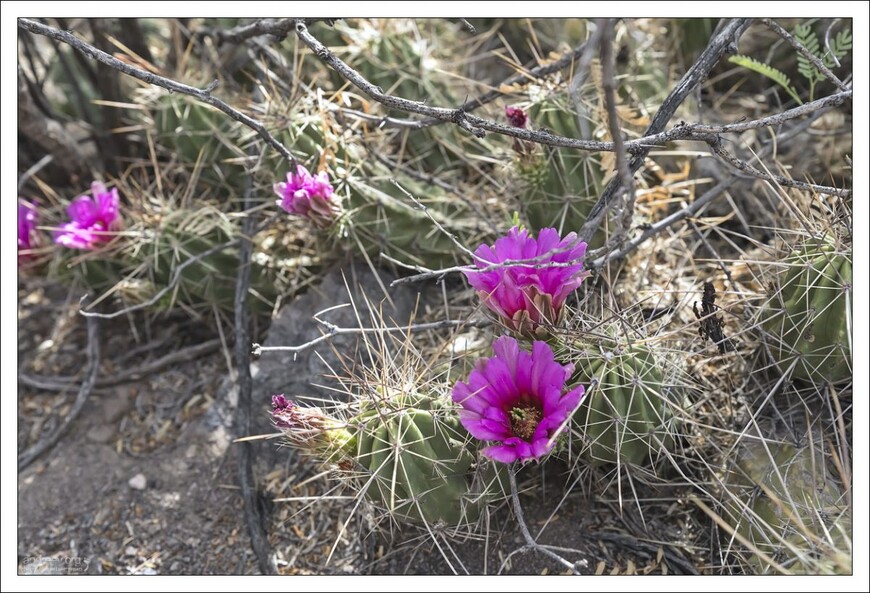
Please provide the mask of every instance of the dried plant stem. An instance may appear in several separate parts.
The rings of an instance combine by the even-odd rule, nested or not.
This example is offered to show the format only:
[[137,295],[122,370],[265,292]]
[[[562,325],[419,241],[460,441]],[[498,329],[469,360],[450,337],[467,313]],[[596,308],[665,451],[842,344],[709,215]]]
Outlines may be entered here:
[[516,479],[516,469],[512,466],[508,472],[513,510],[523,536],[526,542],[525,548],[538,552],[549,557],[572,571],[573,574],[579,575],[576,565],[544,546],[538,544],[532,536],[525,521],[519,497]]
[[176,92],[191,96],[222,111],[233,119],[254,130],[271,146],[276,149],[295,169],[296,161],[294,155],[269,132],[262,123],[248,116],[211,94],[218,84],[216,80],[205,89],[201,89],[159,76],[145,70],[130,65],[83,41],[68,31],[63,31],[26,18],[18,18],[18,26],[32,33],[42,35],[67,44],[88,57],[144,82],[167,89],[171,92]]
[[[738,19],[728,20],[676,86],[666,98],[654,117],[645,134],[647,136],[661,132],[678,108],[696,86],[702,82],[723,55],[731,51],[742,33],[749,26],[749,19]],[[616,176],[610,182],[590,212],[579,233],[580,239],[588,241],[598,229],[622,184],[620,177]],[[630,167],[632,174],[640,168],[649,149],[645,148],[631,160]]]
[[632,171],[630,170],[619,118],[616,107],[615,60],[612,37],[614,29],[614,19],[606,19],[600,39],[600,52],[602,79],[602,87],[610,134],[614,143],[617,168],[617,172],[621,182],[624,197],[623,202],[623,209],[616,241],[621,242],[629,231],[636,201]]
[[[250,343],[247,305],[251,273],[252,237],[255,230],[255,217],[250,211],[253,204],[253,177],[249,172],[242,208],[248,214],[243,222],[240,240],[239,265],[234,301],[235,329],[235,380],[238,393],[238,403],[235,427],[237,437],[243,437],[254,433],[254,424],[252,418],[254,408],[252,394],[253,384],[250,366],[250,357],[247,345]],[[255,454],[252,443],[243,442],[239,444],[238,469],[238,479],[243,500],[245,517],[252,546],[262,574],[276,574],[276,569],[272,560],[272,551],[264,530],[265,523],[262,516],[253,474],[253,460]]]
[[852,196],[852,191],[847,189],[841,189],[809,183],[785,177],[778,175],[768,174],[737,158],[724,149],[721,142],[710,142],[709,144],[713,153],[733,167],[751,176],[773,182],[785,187],[791,187],[813,192],[837,196],[846,198]]
[[417,324],[401,327],[355,328],[340,327],[328,322],[316,319],[327,328],[326,333],[308,342],[295,346],[282,346],[266,347],[256,343],[252,344],[251,354],[258,357],[265,352],[283,351],[296,352],[301,352],[328,340],[338,335],[355,334],[390,333],[400,332],[408,333],[431,330],[436,330],[460,326],[467,327],[487,325],[492,323],[488,320],[471,321],[463,320],[443,320],[434,322]]
[[[633,239],[617,251],[603,254],[586,254],[590,256],[595,255],[596,259],[585,264],[590,269],[599,269],[608,262],[625,256],[651,237],[659,234],[674,224],[698,212],[709,203],[727,190],[739,180],[735,175],[728,174],[725,178],[686,207],[649,226],[637,237]],[[777,135],[776,142],[772,142],[759,151],[758,157],[762,158],[771,152],[775,145],[791,139],[807,129],[824,112],[818,111],[809,118],[790,129]]]
[[18,455],[17,462],[19,473],[38,457],[53,447],[63,435],[82,410],[95,385],[99,371],[100,353],[99,320],[92,318],[87,320],[87,328],[88,342],[87,349],[88,369],[85,379],[69,412],[55,431],[39,441],[35,445]]

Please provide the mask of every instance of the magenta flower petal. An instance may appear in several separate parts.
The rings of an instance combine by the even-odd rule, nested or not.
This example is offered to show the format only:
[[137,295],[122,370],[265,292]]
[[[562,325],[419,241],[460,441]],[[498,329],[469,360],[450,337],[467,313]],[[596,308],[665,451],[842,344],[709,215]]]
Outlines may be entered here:
[[[579,287],[588,274],[582,267],[587,245],[577,240],[576,233],[569,233],[563,240],[553,228],[542,228],[537,239],[530,236],[528,230],[513,227],[506,236],[499,238],[493,246],[480,245],[475,252],[475,269],[464,270],[469,283],[478,293],[484,304],[503,319],[510,328],[521,333],[528,333],[543,324],[555,324],[559,319],[568,296]],[[521,260],[525,263],[504,263]]]
[[480,361],[465,382],[457,382],[453,390],[453,401],[460,406],[459,413],[460,422],[475,438],[499,443],[483,449],[483,454],[495,460],[507,463],[539,458],[549,452],[556,437],[581,399],[584,392],[582,385],[566,392],[566,384],[574,365],[561,365],[556,361],[548,345],[540,341],[534,342],[531,353],[522,350],[516,339],[504,335],[493,343],[494,357]]
[[490,446],[482,450],[482,454],[492,460],[508,464],[518,460],[519,457],[516,451],[513,447],[505,445],[500,445],[496,446]]
[[120,197],[117,189],[107,190],[103,183],[95,181],[91,185],[93,196],[80,196],[71,202],[67,209],[71,222],[62,224],[59,230],[54,233],[54,240],[56,244],[75,249],[93,249],[101,243],[109,241],[112,237],[112,232],[119,230],[122,226],[122,221],[119,215],[120,205]]

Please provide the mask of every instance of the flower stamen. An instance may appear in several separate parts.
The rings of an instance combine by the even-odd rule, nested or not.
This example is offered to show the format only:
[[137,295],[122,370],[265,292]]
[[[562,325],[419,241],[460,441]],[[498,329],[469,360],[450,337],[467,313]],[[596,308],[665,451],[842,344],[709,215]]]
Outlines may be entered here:
[[511,429],[514,435],[526,441],[530,441],[534,435],[535,431],[543,416],[542,411],[535,405],[528,403],[521,403],[512,408],[509,413],[511,425]]

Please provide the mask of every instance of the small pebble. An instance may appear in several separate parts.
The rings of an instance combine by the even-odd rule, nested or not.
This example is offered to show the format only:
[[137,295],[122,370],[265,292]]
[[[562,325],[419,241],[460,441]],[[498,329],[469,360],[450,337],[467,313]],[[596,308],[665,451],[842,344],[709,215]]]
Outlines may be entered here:
[[128,482],[128,485],[132,488],[136,490],[144,490],[147,485],[147,480],[145,476],[141,473],[134,475]]

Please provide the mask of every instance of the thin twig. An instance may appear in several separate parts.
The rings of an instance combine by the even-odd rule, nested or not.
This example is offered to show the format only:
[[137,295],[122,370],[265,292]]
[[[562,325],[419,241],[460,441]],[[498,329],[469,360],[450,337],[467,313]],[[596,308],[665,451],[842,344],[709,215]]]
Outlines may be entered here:
[[316,320],[327,328],[326,333],[308,342],[295,346],[274,346],[266,347],[256,343],[252,344],[251,353],[258,358],[265,352],[281,351],[299,353],[339,335],[354,334],[388,333],[399,332],[404,333],[443,329],[456,326],[471,327],[479,327],[490,325],[491,321],[487,319],[481,320],[444,320],[433,322],[392,327],[362,328],[354,328],[340,327],[323,320]]
[[520,502],[516,479],[516,469],[513,467],[509,467],[508,474],[511,490],[511,495],[513,510],[523,536],[526,542],[526,547],[547,556],[571,570],[573,574],[577,575],[581,574],[577,569],[576,564],[571,562],[542,545],[537,543],[531,534],[525,521],[524,516]]
[[37,174],[43,168],[51,163],[54,159],[54,155],[50,154],[47,154],[38,161],[19,176],[17,190],[20,191],[30,178]]
[[761,19],[762,23],[782,37],[786,41],[797,51],[813,64],[819,72],[842,91],[849,90],[850,87],[844,83],[815,55],[805,47],[792,35],[777,23],[770,18]]
[[[515,84],[536,80],[553,73],[558,72],[572,66],[584,53],[588,44],[584,42],[552,63],[532,68],[527,71],[521,71],[502,81],[496,88],[489,91],[477,98],[468,100],[459,107],[464,111],[471,111],[507,94],[498,89],[511,87]],[[429,119],[420,121],[422,128],[442,121],[437,119]]]
[[433,175],[422,172],[410,167],[394,162],[376,150],[372,150],[363,138],[364,145],[368,154],[392,170],[398,170],[414,178],[432,185],[435,185],[457,197],[464,204],[477,215],[476,222],[486,224],[493,233],[499,232],[496,225],[481,211],[479,207],[458,189],[443,181]]
[[[220,339],[217,338],[182,349],[171,352],[166,355],[141,366],[115,373],[108,377],[101,378],[96,381],[95,388],[100,389],[140,380],[174,364],[192,361],[199,357],[217,350],[221,343]],[[38,389],[50,391],[65,391],[76,385],[74,377],[56,377],[34,376],[19,372],[18,379],[21,384]]]
[[390,286],[439,278],[449,273],[474,271],[480,273],[508,267],[521,266],[534,269],[543,269],[575,266],[577,261],[559,262],[549,261],[555,254],[562,253],[573,248],[576,243],[572,243],[565,247],[554,249],[530,259],[506,259],[500,262],[490,262],[477,255],[472,254],[475,261],[485,264],[484,268],[473,265],[465,265],[455,266],[434,270],[429,270],[421,266],[402,264],[406,267],[421,272],[416,275],[397,279],[392,282]]
[[283,41],[291,30],[295,28],[297,20],[301,20],[309,25],[321,21],[325,22],[329,27],[333,25],[337,18],[307,18],[303,19],[291,18],[281,18],[279,19],[259,19],[251,23],[235,27],[231,29],[208,29],[197,33],[215,37],[219,43],[228,42],[238,44],[252,38],[264,35],[270,35],[279,41]]
[[703,139],[704,135],[731,133],[741,133],[747,130],[777,126],[787,121],[822,110],[842,105],[846,101],[852,99],[853,91],[849,89],[796,107],[779,113],[754,120],[721,125],[688,124],[682,123],[662,134],[644,137],[640,140],[654,144],[662,144],[673,140],[698,138]]
[[[237,437],[247,436],[254,433],[252,390],[253,386],[248,347],[250,341],[248,323],[247,302],[250,285],[251,267],[251,257],[253,249],[252,237],[255,229],[255,218],[251,211],[253,190],[253,174],[249,172],[241,211],[248,213],[242,224],[242,233],[240,238],[239,265],[234,302],[235,324],[235,376],[238,399],[235,428]],[[243,442],[239,444],[238,469],[238,479],[243,500],[245,517],[252,546],[262,574],[276,574],[276,569],[272,560],[272,551],[264,530],[265,522],[258,499],[252,467],[254,455],[253,443]]]
[[838,24],[841,19],[839,18],[835,18],[826,29],[824,37],[825,45],[826,50],[833,61],[835,66],[839,68],[841,64],[839,60],[835,54],[831,49],[831,33],[834,27]]
[[298,21],[296,27],[296,35],[313,51],[316,56],[372,99],[392,109],[423,115],[443,121],[452,122],[478,137],[484,136],[486,130],[546,144],[593,150],[608,150],[611,143],[591,142],[559,137],[541,132],[536,132],[490,121],[470,114],[460,108],[431,107],[421,102],[417,102],[387,94],[379,87],[375,86],[324,46],[321,42],[311,35],[304,22]]
[[693,214],[723,193],[735,183],[736,179],[732,175],[728,177],[706,192],[687,207],[668,216],[647,228],[637,237],[626,244],[617,251],[600,257],[585,265],[590,269],[599,269],[606,263],[615,259],[622,258],[648,239],[659,234],[677,222]]
[[467,19],[463,18],[458,18],[458,20],[465,30],[472,35],[476,33],[476,29]]
[[[749,19],[736,18],[728,21],[711,41],[692,66],[666,98],[654,117],[645,134],[647,136],[661,132],[681,104],[689,95],[694,87],[702,82],[724,54],[735,50],[734,46],[742,33],[749,26]],[[598,229],[622,183],[617,175],[610,182],[596,203],[591,209],[586,221],[578,233],[581,239],[587,242]],[[640,168],[649,149],[644,147],[631,161],[630,168],[632,174]]]
[[[623,143],[626,151],[636,157],[631,162],[631,172],[636,172],[643,163],[643,158],[651,148],[673,141],[683,139],[709,140],[711,134],[737,132],[758,127],[771,126],[825,107],[842,103],[850,94],[836,95],[787,112],[756,121],[725,126],[707,126],[684,123],[666,132],[662,131],[678,107],[696,85],[702,81],[724,53],[733,50],[733,44],[748,24],[748,19],[733,19],[714,39],[667,98],[658,111],[644,137]],[[615,150],[614,142],[589,141],[559,136],[545,131],[519,128],[478,117],[468,113],[469,103],[455,109],[431,106],[385,93],[338,57],[311,35],[304,23],[300,21],[296,26],[297,36],[326,64],[374,100],[392,109],[424,115],[441,122],[453,122],[476,136],[481,136],[487,131],[549,146],[610,153]],[[604,201],[609,203],[616,191],[615,184],[621,185],[621,180],[614,178],[590,214],[603,218]],[[579,48],[564,58],[577,56]],[[601,220],[594,221],[596,229]]]
[[841,189],[809,183],[777,175],[766,173],[739,159],[723,148],[721,142],[710,142],[709,144],[713,153],[732,166],[741,171],[751,176],[773,182],[786,187],[791,187],[813,192],[846,198],[851,197],[853,191],[846,189]]
[[26,18],[18,18],[18,26],[33,33],[45,36],[67,44],[88,57],[107,65],[121,72],[150,84],[164,88],[172,92],[177,92],[191,96],[218,109],[237,121],[256,131],[267,143],[278,151],[295,170],[296,162],[294,155],[265,128],[263,124],[239,111],[211,94],[214,83],[206,89],[201,89],[159,76],[128,64],[115,58],[78,38],[70,32],[57,29]]
[[87,326],[88,344],[87,349],[88,371],[75,400],[69,412],[55,432],[42,439],[33,446],[18,455],[17,462],[19,473],[38,457],[53,447],[63,435],[82,410],[95,385],[99,370],[100,360],[100,347],[99,322],[96,318],[87,319]]
[[432,215],[428,208],[415,197],[402,187],[394,178],[390,178],[390,182],[415,204],[418,210],[422,210],[427,217],[432,221],[440,232],[446,236],[462,251],[469,255],[474,259],[476,255],[459,241],[456,235],[445,229],[441,223]]

